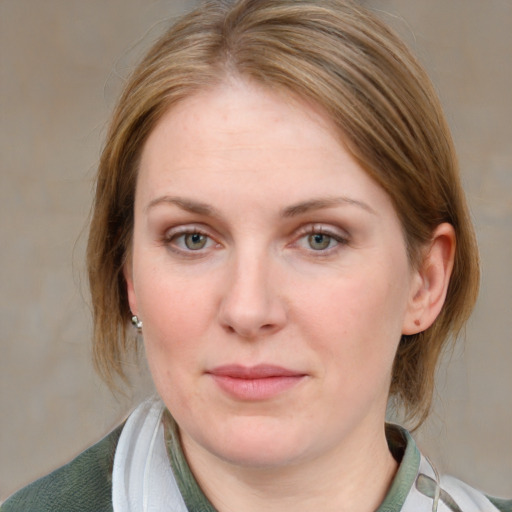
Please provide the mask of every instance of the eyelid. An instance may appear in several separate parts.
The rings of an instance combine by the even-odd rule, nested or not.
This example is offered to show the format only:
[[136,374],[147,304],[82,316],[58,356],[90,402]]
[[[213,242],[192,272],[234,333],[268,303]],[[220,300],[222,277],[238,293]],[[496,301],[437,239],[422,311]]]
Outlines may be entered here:
[[200,224],[191,223],[193,224],[180,224],[166,229],[164,233],[163,238],[169,239],[178,235],[184,234],[197,233],[205,235],[210,236],[210,232]]
[[344,230],[328,224],[318,223],[312,223],[301,227],[298,231],[298,235],[301,236],[319,233],[331,236],[336,239],[341,241],[344,240],[348,241],[349,237],[348,233]]

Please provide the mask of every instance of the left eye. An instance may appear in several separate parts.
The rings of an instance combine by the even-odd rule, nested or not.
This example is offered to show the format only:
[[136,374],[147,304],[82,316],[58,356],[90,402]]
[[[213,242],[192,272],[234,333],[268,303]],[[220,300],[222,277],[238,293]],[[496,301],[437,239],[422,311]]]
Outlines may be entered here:
[[333,236],[323,233],[315,233],[307,235],[307,242],[309,247],[315,251],[320,251],[328,249],[336,245],[338,242]]

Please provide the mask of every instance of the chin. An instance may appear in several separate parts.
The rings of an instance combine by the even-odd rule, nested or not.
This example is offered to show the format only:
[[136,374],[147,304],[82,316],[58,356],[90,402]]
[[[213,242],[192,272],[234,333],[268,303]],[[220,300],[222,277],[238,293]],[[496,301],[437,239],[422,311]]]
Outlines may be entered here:
[[262,442],[242,442],[236,446],[232,442],[230,446],[223,447],[219,447],[217,456],[229,464],[246,468],[269,470],[289,466],[301,459],[300,446],[275,446],[277,440],[266,441]]
[[230,464],[255,469],[267,469],[280,467],[291,464],[304,456],[305,447],[304,442],[305,433],[298,432],[273,419],[266,418],[258,421],[253,417],[242,419],[238,418],[234,425],[226,425],[224,422],[220,428],[211,428],[207,436],[196,437],[194,441],[212,455]]

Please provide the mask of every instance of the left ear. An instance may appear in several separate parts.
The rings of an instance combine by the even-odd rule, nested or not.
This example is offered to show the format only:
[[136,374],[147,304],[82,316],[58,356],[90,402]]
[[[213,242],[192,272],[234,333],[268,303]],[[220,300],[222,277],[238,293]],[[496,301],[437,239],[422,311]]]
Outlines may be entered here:
[[409,303],[402,329],[402,334],[411,335],[425,330],[432,325],[442,309],[446,296],[451,274],[453,268],[456,242],[454,227],[448,223],[442,223],[434,230],[431,240],[424,252],[424,256],[418,267],[414,272]]

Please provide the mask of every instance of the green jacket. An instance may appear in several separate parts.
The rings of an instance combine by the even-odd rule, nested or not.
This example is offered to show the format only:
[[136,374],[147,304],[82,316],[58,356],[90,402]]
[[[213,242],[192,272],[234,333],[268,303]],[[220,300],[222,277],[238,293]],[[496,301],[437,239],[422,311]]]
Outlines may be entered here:
[[[114,456],[123,424],[98,443],[85,451],[68,464],[22,489],[9,498],[0,508],[0,512],[113,512],[112,499],[112,476]],[[399,512],[413,481],[417,487],[420,479],[416,479],[420,457],[419,451],[407,432],[403,430],[405,442],[403,457],[397,475],[385,500],[379,508],[381,512]],[[173,442],[167,447],[171,450],[170,461],[181,492],[189,512],[214,512],[216,511],[202,492],[189,469],[179,443]],[[500,512],[512,512],[512,500],[503,500],[489,498]],[[428,484],[423,492],[429,494]],[[392,440],[389,447],[393,448]],[[451,510],[461,510],[457,507]]]
[[111,497],[113,463],[116,446],[123,427],[121,425],[98,443],[85,451],[69,463],[17,492],[2,505],[1,512],[108,512],[113,512]]

